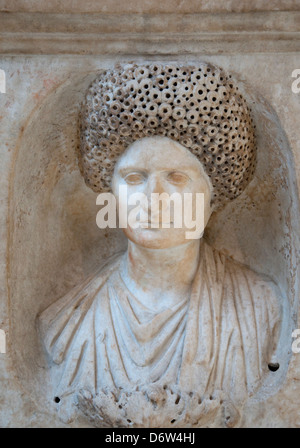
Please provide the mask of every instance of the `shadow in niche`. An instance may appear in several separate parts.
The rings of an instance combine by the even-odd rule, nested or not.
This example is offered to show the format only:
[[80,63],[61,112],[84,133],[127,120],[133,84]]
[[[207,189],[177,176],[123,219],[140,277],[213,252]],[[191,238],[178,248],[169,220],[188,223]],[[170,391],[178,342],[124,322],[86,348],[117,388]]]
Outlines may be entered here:
[[[35,320],[38,313],[79,283],[112,255],[126,248],[126,241],[120,230],[100,231],[96,225],[96,194],[86,187],[78,169],[75,156],[77,120],[79,105],[87,86],[95,74],[84,77],[74,77],[48,96],[33,114],[24,134],[16,161],[12,189],[10,227],[12,238],[10,242],[11,330],[11,349],[16,373],[25,390],[30,390],[38,408],[55,410],[55,399],[49,397],[50,380],[47,374],[47,367],[35,326]],[[258,163],[255,178],[239,198],[212,217],[206,232],[206,238],[212,245],[258,272],[270,276],[279,286],[283,300],[284,317],[283,336],[278,348],[277,359],[280,367],[274,375],[274,383],[267,393],[272,392],[280,385],[286,374],[290,349],[290,335],[295,326],[298,303],[297,249],[299,245],[297,231],[299,211],[293,156],[284,132],[274,111],[264,100],[249,93],[245,95],[252,110],[257,128],[258,152]]]
[[298,256],[297,249],[299,245],[299,201],[293,155],[287,137],[273,108],[261,97],[247,90],[244,95],[252,111],[256,129],[258,151],[257,156],[257,166],[254,179],[239,198],[229,204],[215,216],[212,217],[206,230],[206,238],[210,244],[259,273],[268,276],[278,285],[282,298],[283,325],[281,337],[276,356],[276,362],[268,364],[269,370],[276,373],[270,386],[266,388],[265,393],[272,392],[281,384],[287,373],[289,359],[291,354],[291,334],[297,323],[299,280]]

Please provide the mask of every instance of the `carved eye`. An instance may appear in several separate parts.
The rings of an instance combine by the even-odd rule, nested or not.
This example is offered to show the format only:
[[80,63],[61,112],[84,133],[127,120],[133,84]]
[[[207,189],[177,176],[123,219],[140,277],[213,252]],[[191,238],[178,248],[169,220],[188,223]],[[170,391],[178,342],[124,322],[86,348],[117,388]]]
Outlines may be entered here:
[[140,173],[130,173],[126,175],[124,179],[125,179],[126,183],[132,185],[137,185],[143,183],[145,179],[144,175]]
[[186,184],[190,179],[189,176],[181,172],[175,171],[168,174],[167,179],[169,182],[178,185],[182,185]]

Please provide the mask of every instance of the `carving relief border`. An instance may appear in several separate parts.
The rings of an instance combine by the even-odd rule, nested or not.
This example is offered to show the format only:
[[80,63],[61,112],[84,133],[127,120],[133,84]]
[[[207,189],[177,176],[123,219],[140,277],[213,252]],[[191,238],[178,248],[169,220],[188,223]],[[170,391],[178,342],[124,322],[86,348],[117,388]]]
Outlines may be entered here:
[[300,50],[300,11],[274,11],[270,12],[180,14],[175,13],[155,14],[72,14],[0,12],[0,54],[69,54],[92,55],[100,54],[143,55],[169,55],[181,53],[193,54],[256,53],[293,52]]

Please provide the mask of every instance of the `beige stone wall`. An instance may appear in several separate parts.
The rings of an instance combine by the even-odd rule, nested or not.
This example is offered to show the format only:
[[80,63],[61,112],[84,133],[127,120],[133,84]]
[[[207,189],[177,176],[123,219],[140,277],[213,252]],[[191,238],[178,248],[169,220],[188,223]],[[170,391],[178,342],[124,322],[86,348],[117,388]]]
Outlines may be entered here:
[[131,0],[124,2],[117,0],[103,0],[99,1],[95,0],[84,2],[81,0],[67,0],[63,2],[56,0],[50,2],[35,0],[2,0],[0,3],[0,10],[6,11],[43,12],[47,13],[51,12],[58,13],[91,13],[98,12],[106,14],[109,13],[141,13],[145,14],[150,13],[156,13],[175,12],[186,14],[186,13],[211,12],[238,12],[261,11],[273,11],[277,10],[284,11],[291,11],[298,10],[299,6],[297,0],[272,0],[267,2],[263,0],[230,0],[221,2],[217,0],[169,0],[163,3],[155,0],[145,0],[138,2]]
[[[85,87],[95,72],[116,62],[158,60],[196,63],[200,60],[210,61],[230,72],[244,85],[257,117],[263,109],[266,120],[276,118],[279,131],[277,143],[287,165],[288,186],[287,197],[292,198],[283,214],[290,227],[275,230],[276,243],[272,250],[272,240],[266,236],[267,253],[260,249],[260,242],[251,231],[247,240],[242,238],[241,224],[235,225],[236,215],[225,215],[212,226],[211,237],[215,244],[259,271],[264,271],[264,262],[270,275],[279,276],[286,297],[292,304],[291,326],[300,327],[297,321],[299,229],[297,218],[300,180],[299,106],[300,93],[292,93],[292,71],[299,68],[299,9],[296,1],[250,2],[227,1],[220,7],[220,2],[141,2],[120,2],[115,1],[105,2],[64,2],[64,10],[55,2],[33,2],[1,1],[0,6],[0,17],[0,68],[6,72],[6,94],[0,94],[1,175],[0,254],[0,326],[7,334],[7,354],[0,354],[0,426],[51,426],[63,426],[56,416],[55,406],[41,386],[45,378],[45,366],[35,327],[36,314],[82,279],[110,254],[124,247],[124,240],[118,232],[100,235],[95,225],[95,195],[85,187],[79,174],[74,154],[75,118]],[[286,378],[278,379],[278,392],[261,403],[254,399],[245,415],[243,426],[300,427],[299,401],[300,383],[300,354],[290,354],[291,360]],[[268,216],[263,223],[253,222],[260,238],[267,234],[263,225],[272,219]],[[265,145],[270,125],[261,123],[260,130],[265,136],[260,143]],[[82,12],[99,12],[100,22],[91,17],[80,16]],[[235,230],[231,239],[226,238],[224,227],[233,226]],[[113,17],[116,11],[124,16]],[[110,17],[103,20],[103,12]],[[291,351],[291,345],[282,349]],[[146,28],[148,34],[141,39]]]

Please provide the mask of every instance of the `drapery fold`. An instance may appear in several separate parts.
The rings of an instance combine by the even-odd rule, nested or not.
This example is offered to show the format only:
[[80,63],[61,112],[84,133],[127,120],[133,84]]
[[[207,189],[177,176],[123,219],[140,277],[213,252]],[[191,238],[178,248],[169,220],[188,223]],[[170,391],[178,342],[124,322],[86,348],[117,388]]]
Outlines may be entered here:
[[100,390],[121,388],[128,390],[154,383],[158,385],[176,385],[185,392],[196,391],[201,395],[213,395],[216,390],[222,390],[234,403],[242,402],[246,396],[254,392],[261,383],[263,376],[268,374],[268,365],[277,343],[280,325],[280,308],[273,283],[265,279],[244,266],[226,257],[202,241],[198,268],[192,287],[190,296],[174,306],[157,312],[142,304],[126,286],[121,276],[119,268],[122,256],[117,257],[110,265],[77,287],[42,313],[39,319],[41,333],[52,368],[54,387],[57,395],[61,396],[85,389],[96,395]]

